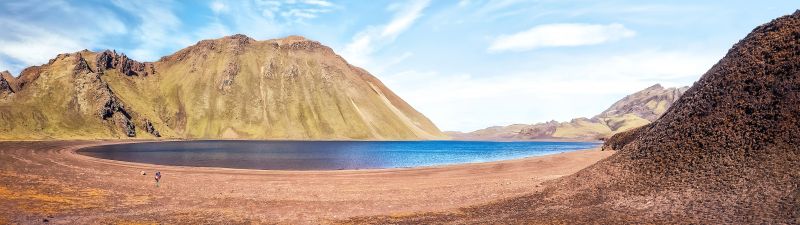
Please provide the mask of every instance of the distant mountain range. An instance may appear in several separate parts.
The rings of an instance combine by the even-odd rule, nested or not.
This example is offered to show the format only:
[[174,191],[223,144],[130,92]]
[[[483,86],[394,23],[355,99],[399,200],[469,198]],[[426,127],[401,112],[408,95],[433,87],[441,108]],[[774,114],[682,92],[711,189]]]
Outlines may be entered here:
[[627,96],[613,104],[605,111],[591,118],[575,118],[568,122],[549,121],[544,123],[530,124],[516,124],[505,126],[495,126],[466,133],[458,132],[444,132],[455,139],[466,140],[534,140],[538,139],[549,140],[600,140],[620,132],[645,125],[658,119],[689,87],[671,88],[665,88],[657,84]]
[[298,36],[262,41],[258,41],[243,35],[234,35],[218,39],[205,40],[154,62],[139,62],[115,51],[83,51],[59,55],[46,64],[25,69],[16,78],[6,71],[0,77],[0,139],[189,138],[215,139],[224,138],[263,139],[438,139],[447,138],[431,121],[396,95],[367,71],[349,64],[329,47]]

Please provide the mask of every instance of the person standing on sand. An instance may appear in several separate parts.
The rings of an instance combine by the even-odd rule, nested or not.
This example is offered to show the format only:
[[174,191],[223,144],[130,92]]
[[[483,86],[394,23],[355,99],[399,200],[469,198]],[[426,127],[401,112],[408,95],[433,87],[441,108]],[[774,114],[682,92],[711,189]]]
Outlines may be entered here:
[[159,183],[161,176],[160,170],[159,172],[158,170],[155,174],[155,178],[156,186],[159,187]]

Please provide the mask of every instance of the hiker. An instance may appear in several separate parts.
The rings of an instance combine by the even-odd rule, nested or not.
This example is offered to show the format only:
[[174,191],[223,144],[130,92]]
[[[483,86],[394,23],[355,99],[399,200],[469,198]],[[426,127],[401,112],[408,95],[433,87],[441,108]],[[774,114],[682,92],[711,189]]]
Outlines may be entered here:
[[160,171],[157,171],[155,174],[155,178],[156,186],[159,187],[159,182],[161,178],[161,174]]

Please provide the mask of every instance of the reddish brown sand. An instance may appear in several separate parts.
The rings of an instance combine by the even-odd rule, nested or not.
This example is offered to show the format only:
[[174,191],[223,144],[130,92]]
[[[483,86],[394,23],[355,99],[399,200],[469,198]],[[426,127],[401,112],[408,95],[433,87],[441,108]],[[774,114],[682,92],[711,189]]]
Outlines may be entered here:
[[[44,142],[0,142],[0,209],[0,223],[41,223],[46,219],[50,223],[139,223],[160,222],[171,223],[218,222],[295,223],[329,223],[352,217],[383,215],[396,216],[413,214],[418,212],[443,211],[533,193],[539,190],[542,182],[573,173],[611,155],[612,151],[587,150],[507,161],[449,166],[401,169],[326,171],[275,171],[163,166],[98,159],[78,154],[75,150],[83,147],[114,142],[62,141]],[[158,169],[163,175],[161,187],[155,187],[153,174]]]

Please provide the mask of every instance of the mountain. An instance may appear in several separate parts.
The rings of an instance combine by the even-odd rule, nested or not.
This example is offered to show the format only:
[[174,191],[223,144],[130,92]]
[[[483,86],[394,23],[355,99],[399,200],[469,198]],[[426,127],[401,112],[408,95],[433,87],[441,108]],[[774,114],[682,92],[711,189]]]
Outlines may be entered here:
[[534,194],[469,208],[450,214],[412,216],[405,218],[385,218],[384,223],[434,223],[440,221],[459,223],[506,224],[510,223],[625,224],[800,224],[800,116],[800,9],[793,14],[779,18],[758,27],[729,50],[725,57],[707,72],[668,109],[662,117],[647,126],[615,135],[609,142],[616,143],[616,154],[572,175],[567,176],[547,185],[543,191]]
[[608,109],[599,114],[594,118],[613,118],[631,114],[643,119],[650,121],[655,121],[690,87],[672,88],[664,88],[659,83],[643,90],[627,96],[611,105]]
[[46,138],[69,139],[104,138],[183,138],[310,139],[437,139],[446,138],[431,121],[413,108],[366,71],[349,64],[331,49],[317,42],[297,36],[263,41],[258,41],[243,35],[234,35],[218,39],[201,41],[155,62],[138,62],[114,51],[93,52],[86,50],[57,56],[46,64],[24,69],[16,79],[6,72],[0,82],[0,139],[39,139]]
[[551,121],[537,124],[517,124],[505,126],[495,126],[467,133],[451,132],[446,133],[455,139],[472,140],[517,140],[546,139],[555,140],[559,139],[576,140],[594,140],[607,138],[611,135],[647,124],[659,118],[689,87],[673,88],[665,88],[657,84],[627,96],[611,105],[608,109],[590,119],[586,118],[576,118],[568,122]]

